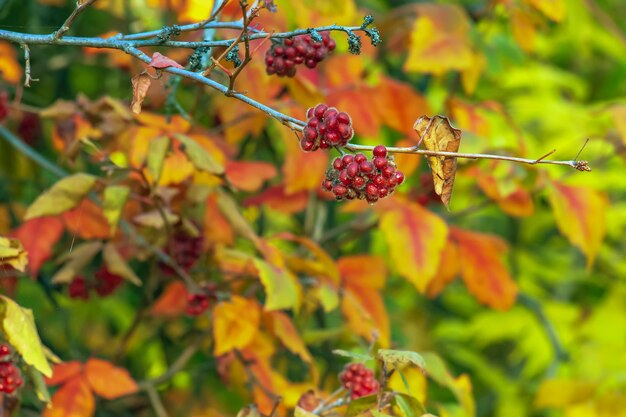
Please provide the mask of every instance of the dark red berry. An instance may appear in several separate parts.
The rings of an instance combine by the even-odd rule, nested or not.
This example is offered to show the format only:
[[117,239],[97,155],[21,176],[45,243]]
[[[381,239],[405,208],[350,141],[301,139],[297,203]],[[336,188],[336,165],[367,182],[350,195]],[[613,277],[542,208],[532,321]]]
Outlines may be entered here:
[[344,168],[344,166],[343,162],[341,158],[336,158],[333,162],[333,168],[337,170],[340,170]]
[[374,158],[373,161],[375,167],[380,170],[384,169],[387,165],[387,158],[378,156]]
[[344,388],[350,391],[351,399],[356,399],[364,396],[373,394],[377,392],[379,388],[378,382],[374,378],[373,372],[360,363],[353,363],[345,366],[343,371],[339,377]]
[[348,190],[344,185],[336,185],[333,189],[333,193],[338,197],[342,197],[346,195]]
[[4,344],[3,344],[1,345],[0,346],[0,356],[5,356],[9,354],[10,353],[10,349],[8,345]]
[[346,169],[347,175],[350,177],[355,177],[359,172],[359,165],[356,161],[356,158],[355,161],[349,164]]
[[352,182],[354,188],[358,189],[362,189],[366,184],[366,179],[362,177],[358,176],[359,177],[355,177]]
[[89,288],[84,278],[80,276],[77,276],[73,278],[68,287],[68,293],[71,298],[76,298],[89,299]]
[[355,155],[355,159],[354,159],[356,163],[361,164],[366,161],[367,161],[367,157],[363,154],[360,153]]
[[381,170],[382,174],[385,178],[389,178],[395,175],[395,169],[393,166],[387,165]]
[[349,115],[348,114],[344,112],[341,112],[337,114],[337,119],[339,123],[344,124],[351,124],[351,120]]
[[316,117],[321,119],[328,108],[328,106],[324,104],[318,104],[316,107],[315,105],[314,114]]
[[396,171],[396,175],[395,173],[397,184],[399,185],[403,183],[404,179],[405,178],[403,173],[400,171]]

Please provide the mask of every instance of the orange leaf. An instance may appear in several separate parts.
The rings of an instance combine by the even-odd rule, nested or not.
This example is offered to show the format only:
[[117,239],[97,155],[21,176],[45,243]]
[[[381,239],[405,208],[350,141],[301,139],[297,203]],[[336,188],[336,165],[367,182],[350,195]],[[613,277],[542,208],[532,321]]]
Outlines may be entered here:
[[46,384],[51,386],[59,384],[79,374],[82,370],[82,364],[77,361],[71,361],[69,362],[65,362],[53,365],[53,372],[51,378],[44,378]]
[[416,116],[430,113],[429,107],[426,101],[423,97],[413,90],[412,86],[395,80],[389,77],[383,77],[380,84],[375,88],[376,92],[372,97],[380,116],[380,120],[388,126],[400,132],[414,134],[411,128],[415,120]]
[[175,281],[168,284],[161,295],[157,299],[154,303],[151,309],[152,316],[173,317],[178,316],[185,312],[187,305],[187,300],[188,292],[184,284],[179,281]]
[[225,168],[228,180],[238,189],[246,191],[257,191],[263,184],[267,180],[274,178],[277,174],[276,168],[271,164],[264,162],[232,161],[228,161]]
[[50,407],[45,409],[42,417],[90,417],[94,414],[95,408],[95,400],[89,385],[83,376],[75,376],[63,385],[52,397]]
[[214,353],[217,357],[234,349],[240,349],[244,348],[253,341],[258,332],[260,317],[259,305],[254,301],[238,296],[233,296],[230,301],[219,303],[214,309],[214,327],[213,329],[215,342]]
[[537,35],[537,31],[531,15],[526,9],[516,7],[511,11],[510,22],[513,35],[519,46],[526,52],[532,52],[535,47],[535,42]]
[[340,258],[337,262],[341,277],[346,286],[355,287],[365,287],[375,289],[380,289],[384,287],[387,271],[383,258],[375,256],[365,255],[356,255],[354,256],[348,256]]
[[361,86],[346,90],[341,90],[330,93],[327,98],[328,105],[335,107],[340,111],[348,112],[352,120],[352,125],[355,126],[355,133],[361,135],[369,137],[374,137],[378,135],[381,123],[379,112],[374,105],[365,106],[363,103],[370,103],[375,93],[368,87]]
[[44,262],[51,257],[54,246],[62,236],[63,230],[63,224],[58,217],[41,217],[31,219],[21,224],[19,228],[14,231],[12,235],[21,242],[24,248],[28,252],[29,265],[31,277],[35,278]]
[[510,276],[508,271],[501,259],[507,250],[506,242],[497,236],[463,230],[456,228],[451,228],[451,237],[458,245],[461,264],[461,275],[469,291],[482,303],[499,310],[507,310],[514,304],[517,294],[517,285]]
[[69,232],[84,239],[110,238],[110,229],[109,224],[104,216],[101,208],[89,199],[84,199],[77,207],[62,214],[62,218]]
[[319,189],[328,165],[328,154],[324,152],[303,152],[296,137],[292,131],[279,126],[281,136],[286,146],[284,163],[282,169],[284,174],[285,190],[286,194],[291,194],[301,191],[309,191]]
[[521,185],[515,184],[515,189],[507,195],[502,195],[495,176],[491,175],[482,175],[478,177],[478,184],[483,191],[488,197],[496,202],[505,213],[515,217],[526,217],[531,215],[534,211],[534,204],[530,193],[524,189]]
[[275,311],[266,313],[270,320],[271,329],[273,333],[289,351],[301,357],[302,360],[308,363],[312,363],[312,358],[310,354],[293,323],[287,314],[277,311]]
[[298,236],[286,232],[276,235],[277,238],[284,239],[297,242],[306,248],[309,252],[315,256],[315,257],[325,269],[325,275],[329,278],[336,284],[338,284],[340,279],[340,273],[332,257],[314,241],[306,237]]
[[392,263],[398,272],[416,286],[419,291],[425,291],[430,281],[434,278],[443,248],[446,242],[447,232],[447,226],[441,218],[417,204],[398,201],[394,204],[389,206],[381,215],[380,227],[388,244]]
[[12,44],[6,41],[0,41],[0,72],[2,79],[11,84],[17,84],[20,82],[22,75],[22,69],[17,60],[17,54],[15,49]]
[[524,2],[531,5],[541,12],[547,17],[552,20],[558,22],[562,21],[565,16],[566,11],[566,7],[565,0],[524,0]]
[[234,241],[234,233],[231,225],[221,212],[217,203],[217,194],[213,193],[207,199],[204,217],[203,230],[206,237],[205,241],[208,246],[215,243],[222,243],[226,245],[232,245]]
[[591,266],[600,247],[606,231],[606,219],[605,214],[608,207],[608,201],[604,194],[588,188],[571,186],[556,182],[552,182],[548,195],[559,230],[575,245],[580,248],[587,258],[587,267]]
[[342,300],[341,309],[351,329],[356,333],[370,341],[374,332],[378,333],[378,339],[382,347],[389,347],[389,321],[383,300],[378,290],[365,287],[351,287],[345,290]]
[[305,191],[289,194],[286,193],[284,185],[276,185],[278,186],[270,187],[258,195],[245,200],[244,204],[246,207],[253,206],[266,205],[272,209],[287,214],[293,214],[301,211],[305,209],[308,203],[308,193]]
[[154,52],[151,61],[149,65],[154,68],[161,69],[170,67],[181,68],[182,70],[183,66],[171,59],[163,55],[158,52]]
[[138,388],[136,383],[132,378],[126,369],[115,366],[110,362],[95,358],[90,358],[85,364],[84,372],[87,380],[93,391],[102,397],[108,399],[113,399],[137,392]]

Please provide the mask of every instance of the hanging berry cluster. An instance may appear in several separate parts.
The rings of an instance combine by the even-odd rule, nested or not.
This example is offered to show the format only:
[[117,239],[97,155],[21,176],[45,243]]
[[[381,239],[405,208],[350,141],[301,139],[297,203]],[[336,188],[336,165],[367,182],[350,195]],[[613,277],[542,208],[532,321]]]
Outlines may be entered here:
[[367,157],[361,153],[354,155],[345,155],[334,160],[332,168],[327,171],[326,177],[322,183],[322,188],[327,191],[332,192],[337,200],[366,199],[369,203],[373,203],[392,194],[396,186],[401,184],[404,180],[404,174],[396,169],[393,159],[388,156],[385,146],[379,145],[374,148],[372,159],[368,161]]
[[310,34],[297,36],[293,38],[286,38],[282,42],[274,44],[267,52],[265,57],[266,71],[268,75],[274,75],[292,77],[296,74],[296,66],[302,64],[309,68],[315,68],[329,53],[335,49],[336,45],[335,41],[329,36],[328,32],[323,32],[320,34],[321,40],[316,41]]
[[7,344],[0,344],[0,392],[8,394],[12,394],[24,384],[19,370],[15,365],[10,355],[11,351]]
[[87,281],[83,276],[75,276],[70,283],[68,287],[68,293],[71,298],[89,299],[91,290],[95,290],[100,297],[105,297],[111,294],[123,283],[124,279],[120,276],[109,271],[106,266],[102,266],[94,275],[96,280],[92,281]]
[[351,118],[346,112],[339,112],[336,108],[328,106],[324,104],[320,104],[307,110],[307,125],[303,130],[303,135],[300,143],[302,150],[309,152],[319,149],[327,149],[336,146],[345,146],[354,135]]
[[[165,249],[165,252],[172,257],[175,262],[186,271],[190,270],[192,266],[196,263],[203,251],[203,244],[204,240],[202,235],[194,236],[180,224],[176,226],[168,244]],[[159,266],[165,273],[172,275],[177,275],[171,267],[164,263],[160,263]]]
[[191,316],[198,316],[208,309],[211,301],[216,301],[217,297],[216,293],[217,289],[216,285],[212,283],[208,283],[202,287],[200,292],[188,294],[187,298],[187,302],[186,313]]
[[367,368],[361,363],[352,363],[346,365],[343,371],[339,376],[344,388],[349,391],[352,400],[378,392],[379,384],[377,380],[375,379],[373,371]]

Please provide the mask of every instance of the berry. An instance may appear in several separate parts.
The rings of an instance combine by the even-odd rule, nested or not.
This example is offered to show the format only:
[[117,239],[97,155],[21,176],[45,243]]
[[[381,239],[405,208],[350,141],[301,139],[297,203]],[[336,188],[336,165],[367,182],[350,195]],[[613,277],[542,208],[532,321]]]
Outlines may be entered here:
[[[366,156],[360,153],[355,155],[345,155],[334,160],[332,166],[327,172],[322,184],[324,190],[332,192],[337,200],[365,199],[371,204],[392,194],[398,184],[402,183],[404,179],[403,173],[397,170],[393,158],[388,156],[374,156],[368,161]],[[385,147],[376,147],[376,152],[381,155],[381,148],[387,153]]]
[[0,354],[5,357],[2,361],[0,361],[0,392],[7,394],[12,394],[24,384],[19,370],[10,357],[6,357],[12,352],[7,344],[0,344]]
[[4,121],[4,119],[8,116],[9,112],[8,104],[9,100],[8,92],[4,91],[0,91],[0,122]]
[[386,147],[382,145],[377,145],[373,150],[373,155],[379,157],[386,157],[387,153],[387,151]]
[[[335,108],[321,103],[308,109],[306,113],[307,117],[307,123],[302,132],[302,137],[300,141],[302,150],[309,152],[319,149],[326,149],[335,146],[345,146],[353,135],[353,131],[349,117],[346,113],[340,112]],[[360,156],[359,163],[368,159],[363,155]],[[347,166],[352,160],[349,161],[343,160],[344,165]]]
[[95,287],[96,292],[102,297],[108,296],[114,292],[123,282],[123,278],[111,272],[104,266],[95,273],[96,282]]
[[373,371],[367,368],[361,363],[352,363],[346,365],[339,377],[343,387],[349,391],[352,400],[378,392],[379,386],[378,381],[375,379]]
[[[202,236],[203,235],[193,236],[183,228],[181,223],[175,228],[171,238],[165,249],[165,252],[172,257],[177,264],[186,271],[189,271],[198,260],[202,252],[203,242],[204,240]],[[175,275],[175,272],[168,265],[161,263],[160,266],[163,271],[171,275]]]
[[316,395],[314,390],[309,390],[302,394],[297,402],[297,406],[307,411],[311,412],[320,405],[321,399]]
[[70,298],[81,298],[86,300],[89,299],[89,288],[84,278],[80,276],[75,276],[70,283],[68,287],[68,293]]
[[10,349],[8,345],[4,344],[3,344],[1,345],[0,346],[0,356],[5,356],[9,354],[10,353]]
[[312,39],[310,35],[302,35],[285,39],[281,42],[274,44],[266,53],[265,57],[266,71],[268,75],[276,75],[280,77],[293,77],[296,73],[296,65],[303,64],[309,68],[315,68],[320,62],[324,60],[329,53],[335,49],[336,45],[335,41],[330,38],[328,32],[321,32],[322,42],[317,42]]

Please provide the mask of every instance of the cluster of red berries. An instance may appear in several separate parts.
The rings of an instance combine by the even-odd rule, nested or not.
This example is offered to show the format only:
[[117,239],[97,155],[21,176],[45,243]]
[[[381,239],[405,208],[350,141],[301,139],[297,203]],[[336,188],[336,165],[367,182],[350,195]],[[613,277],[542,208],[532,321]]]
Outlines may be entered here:
[[0,91],[0,122],[4,121],[4,119],[8,116],[9,112],[9,106],[8,108],[9,97],[7,92],[5,91]]
[[372,160],[368,161],[366,156],[360,153],[355,155],[345,155],[334,160],[332,169],[328,170],[325,178],[322,183],[322,188],[327,191],[332,192],[337,200],[347,199],[352,200],[356,198],[364,199],[373,204],[380,199],[392,194],[396,186],[401,184],[404,180],[404,174],[396,169],[395,163],[388,157],[386,148],[380,144],[374,148]]
[[302,150],[309,152],[319,149],[327,149],[334,146],[345,146],[352,137],[354,133],[350,116],[344,112],[339,112],[336,108],[328,106],[324,104],[319,104],[307,110],[307,125],[303,130],[303,135],[300,143]]
[[328,32],[321,32],[322,42],[316,42],[310,34],[297,36],[293,38],[287,38],[282,42],[274,44],[267,52],[265,57],[266,71],[268,75],[275,74],[279,76],[293,77],[296,72],[296,65],[303,64],[309,68],[315,68],[329,53],[335,49],[336,45],[335,41],[329,36]]
[[373,371],[367,368],[361,363],[350,363],[345,366],[343,371],[339,376],[341,382],[344,388],[350,392],[351,399],[355,399],[378,392],[379,388],[379,382],[375,379]]
[[[165,250],[168,255],[181,267],[186,271],[190,270],[200,257],[202,253],[204,240],[202,235],[193,236],[186,231],[183,227],[176,227],[173,233],[170,241]],[[175,271],[166,264],[162,263],[159,265],[164,272],[171,275],[175,275]]]
[[421,186],[418,194],[416,198],[418,203],[423,206],[430,204],[441,204],[441,197],[435,193],[432,173],[425,173],[420,176],[420,182]]
[[75,276],[70,283],[68,287],[68,293],[71,298],[79,298],[87,300],[90,296],[90,290],[95,290],[98,295],[102,297],[105,297],[113,293],[124,281],[122,277],[113,273],[106,268],[106,266],[103,266],[94,274],[96,278],[94,282],[88,282],[83,276]]
[[11,350],[7,344],[0,344],[0,392],[8,394],[14,393],[16,389],[21,387],[23,383],[19,369],[15,365],[10,357]]
[[201,314],[205,311],[210,307],[210,302],[217,299],[216,295],[217,287],[214,283],[208,283],[203,286],[201,292],[197,293],[192,293],[188,294],[187,298],[187,302],[186,313],[191,316],[197,316]]

